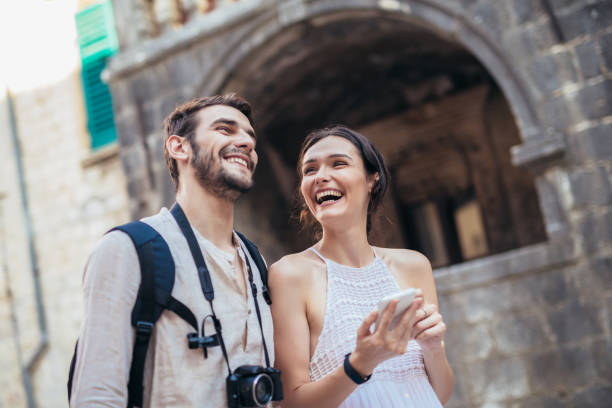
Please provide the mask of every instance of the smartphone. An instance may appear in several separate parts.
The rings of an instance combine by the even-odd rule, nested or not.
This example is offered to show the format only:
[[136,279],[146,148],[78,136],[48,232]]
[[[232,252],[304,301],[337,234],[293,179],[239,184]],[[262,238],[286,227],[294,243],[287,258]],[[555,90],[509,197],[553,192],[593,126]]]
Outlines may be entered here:
[[397,324],[403,315],[403,314],[410,306],[415,297],[416,293],[416,288],[409,288],[409,289],[389,295],[380,300],[377,306],[377,310],[379,311],[379,315],[375,325],[376,330],[380,323],[381,318],[384,311],[387,306],[392,300],[399,299],[399,303],[398,303],[389,328],[389,329],[393,329]]

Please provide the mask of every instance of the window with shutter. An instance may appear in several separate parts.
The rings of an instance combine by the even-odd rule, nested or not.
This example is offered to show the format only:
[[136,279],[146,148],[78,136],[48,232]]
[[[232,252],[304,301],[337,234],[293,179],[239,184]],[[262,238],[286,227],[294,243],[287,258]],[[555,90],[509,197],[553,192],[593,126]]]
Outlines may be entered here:
[[92,149],[96,149],[116,140],[116,133],[113,115],[112,100],[108,86],[101,80],[100,75],[106,65],[108,58],[118,51],[118,42],[115,30],[111,1],[105,0],[99,3],[89,6],[77,13],[75,17],[82,67],[81,73],[88,121],[88,129],[90,133]]

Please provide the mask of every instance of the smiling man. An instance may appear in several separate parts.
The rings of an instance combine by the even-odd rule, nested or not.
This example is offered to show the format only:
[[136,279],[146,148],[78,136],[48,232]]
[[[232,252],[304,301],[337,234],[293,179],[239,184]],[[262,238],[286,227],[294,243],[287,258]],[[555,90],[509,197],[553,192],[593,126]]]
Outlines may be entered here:
[[[118,407],[133,406],[156,407],[228,407],[226,384],[228,373],[243,365],[269,367],[273,362],[272,325],[269,308],[261,297],[266,288],[256,265],[264,265],[245,239],[234,231],[234,202],[253,186],[253,175],[258,159],[255,149],[256,137],[252,125],[250,104],[238,96],[233,94],[195,99],[176,108],[165,120],[164,151],[168,167],[176,188],[176,205],[170,210],[163,208],[158,214],[141,220],[160,234],[168,245],[174,264],[173,305],[169,303],[150,331],[143,372],[134,376],[134,361],[141,335],[142,322],[134,322],[135,304],[142,300],[145,277],[141,278],[141,263],[145,263],[126,231],[111,231],[102,238],[89,259],[84,272],[84,319],[76,354],[70,403],[72,407]],[[208,272],[215,298],[207,299],[205,277],[201,267],[203,262]],[[257,395],[273,394],[264,382]],[[187,308],[194,318],[185,319]],[[252,291],[251,279],[258,291]],[[269,347],[265,350],[262,336]]]

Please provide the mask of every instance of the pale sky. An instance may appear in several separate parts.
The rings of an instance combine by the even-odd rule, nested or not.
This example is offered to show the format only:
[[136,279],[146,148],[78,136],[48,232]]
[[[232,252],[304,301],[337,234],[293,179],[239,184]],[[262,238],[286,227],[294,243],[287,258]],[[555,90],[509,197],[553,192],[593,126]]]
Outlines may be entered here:
[[62,80],[80,66],[79,55],[74,18],[77,8],[77,0],[0,0],[0,95],[4,93],[7,85],[12,92],[18,92]]

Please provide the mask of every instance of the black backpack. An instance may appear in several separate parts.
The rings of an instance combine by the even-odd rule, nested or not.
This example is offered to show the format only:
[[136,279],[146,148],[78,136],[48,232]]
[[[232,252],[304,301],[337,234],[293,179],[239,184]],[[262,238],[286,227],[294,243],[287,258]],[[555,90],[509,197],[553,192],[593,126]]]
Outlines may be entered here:
[[[131,314],[131,322],[136,332],[128,385],[128,408],[135,407],[141,407],[143,402],[143,380],[144,364],[151,334],[154,326],[164,309],[171,310],[192,326],[198,332],[197,320],[191,311],[183,304],[171,295],[175,277],[175,265],[167,243],[157,231],[146,223],[140,221],[136,221],[113,228],[109,232],[117,230],[124,232],[130,237],[137,251],[141,273],[141,281],[136,301]],[[260,273],[263,286],[262,294],[267,304],[272,304],[267,284],[267,268],[257,247],[242,234],[236,232],[247,248]],[[70,366],[68,385],[68,400],[70,401],[78,344],[78,340]]]

